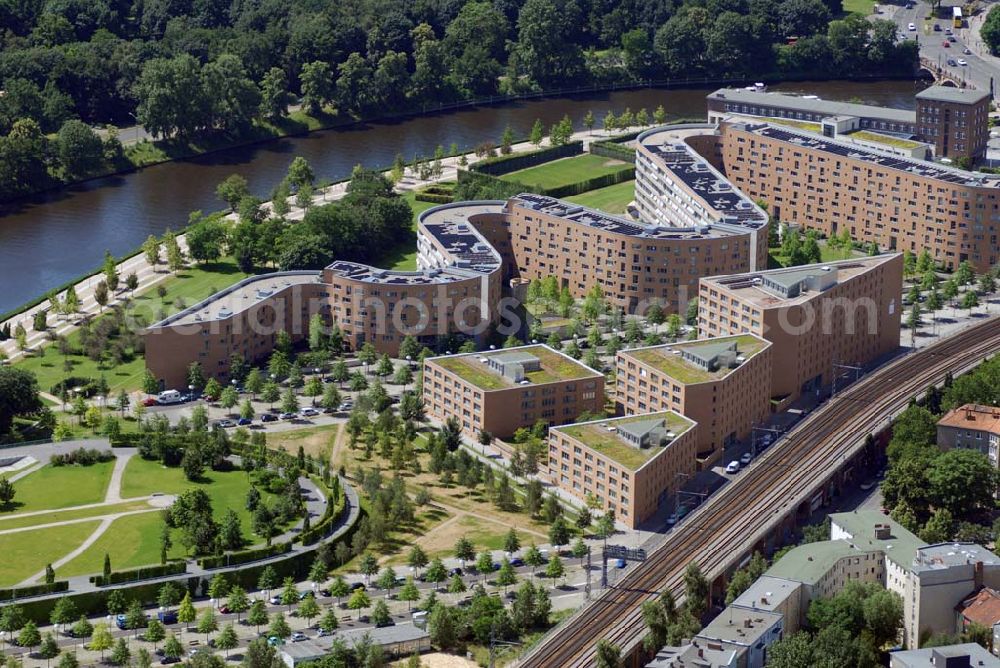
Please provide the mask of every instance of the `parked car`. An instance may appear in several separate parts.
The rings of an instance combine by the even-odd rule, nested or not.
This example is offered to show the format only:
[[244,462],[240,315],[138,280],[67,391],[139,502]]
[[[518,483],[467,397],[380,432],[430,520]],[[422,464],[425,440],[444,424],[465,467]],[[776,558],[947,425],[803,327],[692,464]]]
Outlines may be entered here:
[[911,31],[916,31],[916,25],[912,22],[908,24],[908,30]]
[[321,628],[317,632],[315,636],[317,638],[324,637],[333,633],[329,631],[327,631]]
[[958,61],[957,60],[959,66],[967,66],[968,64],[968,62],[964,59],[959,58]]
[[214,424],[221,428],[231,428],[237,425],[231,420],[227,419],[223,419],[218,421]]
[[284,641],[280,637],[276,636],[271,636],[266,639],[269,646],[276,647],[284,644]]
[[271,605],[280,605],[281,603],[281,597],[276,595],[269,598],[268,601]]
[[667,518],[666,522],[668,526],[673,526],[681,519],[676,511]]
[[331,597],[332,593],[330,589],[325,588],[319,590],[319,594],[323,597]]
[[252,425],[252,419],[250,418],[240,418],[235,422],[239,426],[248,426]]
[[971,55],[972,53],[972,51],[967,47],[963,49],[963,54],[966,55]]
[[512,559],[511,558],[510,562],[512,566],[516,567],[520,567],[525,565],[525,563],[523,559],[519,557],[516,557]]
[[149,407],[159,405],[158,400],[154,397],[148,397],[141,402],[144,407]]
[[622,558],[617,558],[615,564],[616,568],[621,569],[625,568],[626,566],[626,560]]
[[951,43],[955,43],[957,41],[955,37],[953,36],[948,36],[947,41]]
[[379,628],[391,626],[395,625],[395,623],[391,618],[387,620],[376,624],[374,625],[378,628]]
[[448,574],[449,576],[453,576],[455,575],[462,576],[463,572],[462,568],[458,567],[456,567],[449,570]]
[[957,66],[957,64],[956,60],[952,58],[948,58],[946,62],[947,62],[947,65],[952,66]]
[[266,413],[261,416],[260,421],[263,423],[270,422],[274,422],[278,420],[277,416],[271,413]]
[[740,461],[741,465],[747,465],[751,463],[753,456],[750,452],[746,452],[741,456]]
[[166,610],[168,611],[160,611],[157,616],[160,622],[165,625],[175,624],[178,620],[176,611]]
[[220,614],[229,614],[232,612],[230,608],[226,605],[221,605],[219,609]]
[[169,657],[165,656],[158,662],[162,665],[168,665],[180,662],[182,660],[178,657]]
[[950,42],[946,40],[942,42],[942,47],[947,48],[951,47],[950,46]]
[[303,417],[314,417],[320,415],[319,411],[312,407],[308,407],[301,410],[300,413]]
[[933,26],[933,30],[936,32],[940,32],[941,30],[941,26],[938,24],[934,24]]
[[307,639],[307,637],[304,633],[300,632],[294,632],[291,636],[291,642],[298,642],[303,641]]
[[282,420],[294,420],[298,415],[292,412],[284,412],[279,414],[279,418]]
[[342,402],[338,408],[341,411],[348,411],[352,409],[353,407],[353,403],[349,401],[344,401],[346,402]]
[[739,472],[740,468],[740,462],[736,460],[732,460],[725,468],[725,472],[729,474],[733,474]]
[[352,584],[351,584],[350,588],[352,592],[354,591],[361,590],[365,590],[366,588],[365,584],[362,582],[356,582]]

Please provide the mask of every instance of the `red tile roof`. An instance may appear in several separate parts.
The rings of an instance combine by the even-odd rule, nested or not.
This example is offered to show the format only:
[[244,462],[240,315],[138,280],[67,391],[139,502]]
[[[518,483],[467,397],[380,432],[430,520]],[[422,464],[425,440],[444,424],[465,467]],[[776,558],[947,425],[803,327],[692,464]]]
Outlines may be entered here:
[[960,614],[969,622],[974,622],[989,628],[1000,621],[1000,593],[985,586],[972,597],[962,602],[959,607]]
[[1000,408],[973,404],[967,404],[950,411],[937,422],[938,426],[943,426],[988,432],[994,434],[1000,435]]

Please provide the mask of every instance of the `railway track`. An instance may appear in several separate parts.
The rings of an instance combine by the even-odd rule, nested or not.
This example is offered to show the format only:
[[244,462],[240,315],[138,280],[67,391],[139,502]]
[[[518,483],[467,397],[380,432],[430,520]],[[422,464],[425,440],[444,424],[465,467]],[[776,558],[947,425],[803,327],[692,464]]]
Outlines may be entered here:
[[893,361],[845,390],[803,421],[756,460],[744,474],[720,490],[651,550],[648,559],[543,639],[518,665],[525,667],[560,668],[593,666],[596,641],[604,637],[628,652],[646,634],[640,611],[641,603],[667,589],[681,595],[683,571],[691,561],[696,562],[710,581],[731,567],[772,529],[773,522],[795,512],[796,507],[825,485],[843,463],[863,447],[864,436],[879,429],[929,385],[941,381],[947,372],[962,373],[1000,349],[1000,319],[993,318],[919,351]]

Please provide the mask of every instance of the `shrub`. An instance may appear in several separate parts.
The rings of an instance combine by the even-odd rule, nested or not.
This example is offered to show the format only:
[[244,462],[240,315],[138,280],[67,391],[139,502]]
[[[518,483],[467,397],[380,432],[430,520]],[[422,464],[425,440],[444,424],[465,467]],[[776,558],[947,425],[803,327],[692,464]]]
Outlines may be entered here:
[[54,467],[71,465],[88,466],[97,463],[110,461],[116,458],[114,453],[106,450],[90,449],[81,447],[66,453],[58,453],[51,456],[50,463]]

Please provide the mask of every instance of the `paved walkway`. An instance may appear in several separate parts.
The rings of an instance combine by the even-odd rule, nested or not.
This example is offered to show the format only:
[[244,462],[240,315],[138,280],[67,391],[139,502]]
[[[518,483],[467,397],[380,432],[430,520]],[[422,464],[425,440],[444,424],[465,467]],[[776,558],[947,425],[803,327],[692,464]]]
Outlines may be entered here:
[[124,472],[128,463],[137,452],[133,449],[124,450],[115,450],[116,460],[115,465],[111,476],[105,498],[105,503],[114,503],[122,501],[121,490],[121,485]]

